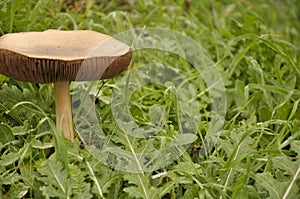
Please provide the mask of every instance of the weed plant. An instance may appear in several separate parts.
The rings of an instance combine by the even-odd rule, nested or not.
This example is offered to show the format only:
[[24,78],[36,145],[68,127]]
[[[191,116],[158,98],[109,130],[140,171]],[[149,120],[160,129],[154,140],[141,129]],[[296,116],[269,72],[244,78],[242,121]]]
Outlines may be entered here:
[[[186,78],[197,95],[196,101],[201,105],[196,112],[202,117],[195,132],[196,138],[180,158],[165,167],[149,172],[133,173],[123,172],[101,162],[97,156],[97,150],[88,150],[90,146],[83,146],[78,136],[73,144],[55,137],[55,108],[52,84],[31,84],[0,76],[0,198],[6,199],[11,198],[105,198],[109,199],[136,198],[183,198],[187,199],[198,198],[224,199],[229,198],[285,198],[300,198],[300,113],[299,109],[300,91],[299,85],[300,77],[300,1],[294,0],[264,0],[219,1],[207,0],[199,1],[181,0],[177,1],[137,0],[130,1],[118,0],[0,0],[0,35],[16,32],[55,29],[69,30],[78,29],[88,29],[112,35],[135,28],[152,27],[165,28],[180,32],[201,44],[215,63],[222,77],[226,90],[226,115],[224,124],[219,138],[210,152],[205,154],[200,150],[211,120],[211,104],[210,95],[204,80],[191,64],[182,58],[171,53],[147,49],[134,52],[131,68],[150,63],[162,63],[170,66]],[[104,83],[98,81],[100,91],[95,100],[95,108],[101,113],[98,117],[99,123],[108,140],[133,153],[161,146],[181,130],[177,122],[180,112],[172,95],[166,91],[167,85],[150,84],[137,88],[129,101],[132,120],[141,126],[162,118],[166,120],[157,137],[150,141],[125,134],[116,124],[111,107],[112,90],[118,88],[116,83],[122,76]],[[160,114],[160,106],[167,110],[163,118]]]

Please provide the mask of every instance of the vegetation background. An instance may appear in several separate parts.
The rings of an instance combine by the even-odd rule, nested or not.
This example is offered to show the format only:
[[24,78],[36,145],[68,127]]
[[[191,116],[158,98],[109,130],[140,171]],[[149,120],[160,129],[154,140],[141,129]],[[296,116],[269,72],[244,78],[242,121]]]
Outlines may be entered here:
[[[53,133],[55,117],[53,86],[49,84],[41,85],[22,82],[0,76],[0,198],[151,198],[239,198],[300,198],[300,119],[299,101],[300,97],[299,79],[300,75],[300,0],[253,0],[227,1],[205,0],[198,1],[184,0],[173,1],[143,0],[101,0],[0,0],[0,35],[14,32],[31,31],[42,31],[48,29],[89,29],[112,35],[134,28],[151,27],[167,28],[185,34],[201,44],[217,65],[225,83],[227,99],[227,111],[225,124],[220,138],[211,153],[205,156],[198,154],[210,121],[210,100],[205,84],[191,65],[181,58],[170,53],[145,50],[133,54],[132,68],[144,63],[164,62],[180,71],[198,93],[197,99],[201,106],[198,112],[202,116],[196,133],[197,138],[182,157],[165,168],[149,173],[125,173],[114,169],[98,161],[77,139],[74,143],[60,142]],[[175,117],[180,113],[174,108],[174,99],[165,93],[166,86],[148,85],[136,90],[130,101],[130,110],[136,123],[142,125],[150,122],[156,113],[151,107],[158,104],[164,106],[168,110],[165,124],[160,133],[160,138],[171,139],[179,130]],[[111,110],[110,101],[115,82],[119,78],[114,78],[102,87],[95,103],[101,114],[99,122],[105,133],[110,136],[111,141],[125,148],[132,147],[136,149],[148,147],[149,142],[125,135],[116,126]],[[153,145],[160,145],[162,140],[153,140]]]

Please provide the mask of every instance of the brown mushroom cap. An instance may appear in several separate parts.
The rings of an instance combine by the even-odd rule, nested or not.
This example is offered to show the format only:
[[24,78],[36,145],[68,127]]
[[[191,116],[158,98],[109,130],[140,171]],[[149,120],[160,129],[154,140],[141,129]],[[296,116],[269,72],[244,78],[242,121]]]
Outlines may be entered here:
[[131,59],[131,54],[129,46],[107,35],[88,30],[68,31],[52,30],[48,30],[43,32],[36,32],[14,33],[5,35],[0,38],[0,73],[18,80],[40,83],[46,83],[62,81],[82,81],[104,79],[110,78],[117,75],[127,69]]

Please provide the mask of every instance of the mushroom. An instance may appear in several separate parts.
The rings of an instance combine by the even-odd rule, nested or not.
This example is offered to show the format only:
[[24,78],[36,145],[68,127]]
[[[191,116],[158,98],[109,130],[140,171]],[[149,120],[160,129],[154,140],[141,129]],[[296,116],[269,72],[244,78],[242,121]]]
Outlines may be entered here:
[[18,80],[36,83],[54,83],[56,110],[56,122],[57,132],[61,135],[63,133],[66,138],[73,141],[74,137],[73,125],[71,108],[70,91],[69,81],[87,81],[111,78],[126,70],[131,60],[131,52],[129,46],[107,35],[88,30],[67,31],[53,30],[47,30],[43,32],[30,32],[6,34],[0,38],[0,73],[7,76]]

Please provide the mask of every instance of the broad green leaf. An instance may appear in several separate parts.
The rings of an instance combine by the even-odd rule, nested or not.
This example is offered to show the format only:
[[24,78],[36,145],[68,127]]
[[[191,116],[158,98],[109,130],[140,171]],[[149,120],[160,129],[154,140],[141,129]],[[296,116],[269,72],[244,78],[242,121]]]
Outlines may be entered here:
[[15,126],[17,127],[13,127],[12,130],[13,135],[18,136],[22,136],[27,134],[30,132],[24,127],[26,126]]
[[47,143],[43,143],[40,141],[36,139],[35,138],[31,144],[32,147],[38,149],[46,149],[53,148],[54,146],[54,144],[49,142]]
[[293,105],[287,102],[284,102],[286,103],[280,105],[277,109],[276,112],[276,116],[278,119],[287,120],[290,114],[291,110],[293,106]]
[[11,129],[12,128],[5,124],[0,124],[0,141],[3,145],[4,144],[8,143],[14,140],[15,139]]
[[245,102],[245,98],[244,91],[245,86],[244,82],[243,82],[240,80],[236,80],[235,85],[234,100],[236,104],[238,107],[242,107],[243,106]]
[[248,193],[247,186],[246,188],[245,184],[239,184],[239,185],[234,187],[233,193],[232,195],[232,199],[247,199],[249,198]]
[[291,145],[291,150],[295,151],[298,155],[299,158],[300,156],[300,141],[298,140],[296,140],[292,142]]
[[175,166],[173,171],[175,171],[182,175],[187,174],[191,175],[192,176],[197,174],[201,172],[201,168],[200,165],[198,165],[192,162],[188,161],[184,162],[180,162]]
[[177,143],[183,146],[183,145],[187,145],[192,143],[194,140],[195,142],[196,136],[195,134],[185,133],[184,134],[180,134],[175,138],[176,142]]
[[270,120],[272,116],[272,112],[266,107],[261,107],[258,112],[259,116],[259,120],[263,122]]
[[[0,74],[0,85],[4,84],[2,83],[8,80],[8,77],[4,76],[5,75]],[[6,4],[4,4],[2,8],[5,8]],[[1,7],[1,2],[0,5]],[[5,0],[4,1],[5,3]],[[7,1],[8,0],[6,0],[6,1]]]
[[19,159],[19,155],[18,153],[10,152],[7,154],[5,154],[0,157],[0,165],[3,166],[8,166],[14,163]]
[[154,105],[150,107],[149,113],[150,119],[152,123],[158,126],[162,126],[160,125],[164,124],[165,120],[165,115],[163,107],[159,105],[155,104]]

